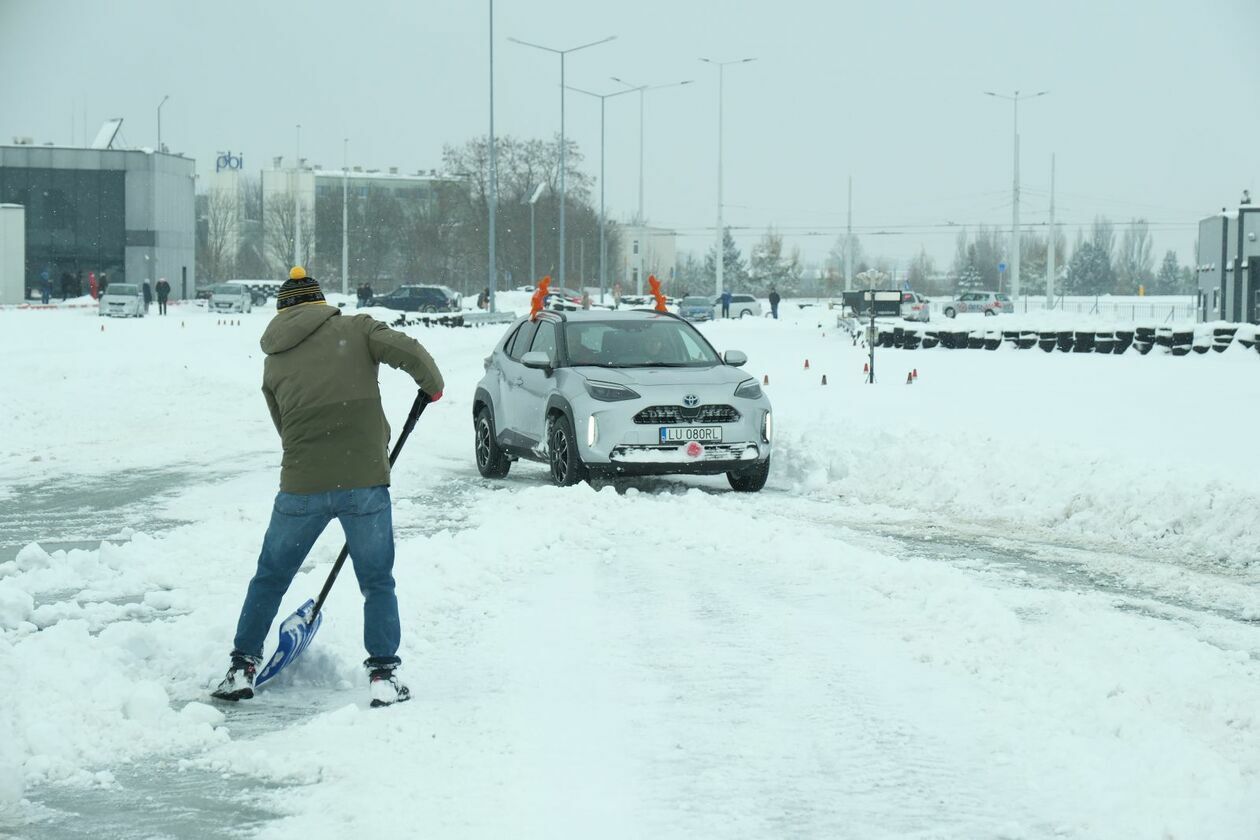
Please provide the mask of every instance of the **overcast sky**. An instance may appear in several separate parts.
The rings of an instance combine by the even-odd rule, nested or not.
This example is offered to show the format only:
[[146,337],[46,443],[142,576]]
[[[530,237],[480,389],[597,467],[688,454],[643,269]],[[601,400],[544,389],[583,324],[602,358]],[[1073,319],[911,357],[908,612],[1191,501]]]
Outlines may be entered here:
[[[807,257],[822,257],[845,222],[846,178],[854,177],[854,222],[867,253],[906,261],[923,245],[945,265],[952,255],[954,231],[934,224],[1011,224],[1012,106],[981,91],[1051,91],[1020,106],[1025,223],[1045,223],[1052,151],[1057,155],[1058,216],[1071,237],[1097,214],[1159,222],[1155,242],[1190,263],[1197,219],[1260,187],[1260,49],[1260,1],[1091,0],[926,2],[815,0],[599,3],[591,0],[501,0],[495,5],[496,133],[545,137],[559,130],[559,58],[509,42],[508,36],[565,48],[615,34],[617,40],[568,57],[568,83],[611,93],[613,75],[649,85],[694,78],[692,85],[647,94],[646,211],[651,221],[685,233],[680,249],[706,248],[717,216],[717,71],[697,59],[757,58],[726,72],[725,193],[727,224],[753,228],[736,234],[745,250],[766,225],[776,224]],[[332,168],[341,167],[343,137],[351,138],[351,164],[408,171],[440,167],[442,146],[487,133],[488,3],[475,0],[274,1],[0,0],[0,142],[27,135],[39,142],[80,143],[110,116],[125,118],[121,136],[130,147],[156,145],[156,106],[166,94],[161,130],[168,147],[197,158],[199,173],[212,172],[217,151],[241,152],[253,172],[295,149],[295,124],[302,123],[302,156]],[[639,114],[635,94],[607,102],[607,194],[611,216],[626,218],[637,208]],[[570,93],[566,127],[585,152],[587,171],[598,174],[598,101]]]

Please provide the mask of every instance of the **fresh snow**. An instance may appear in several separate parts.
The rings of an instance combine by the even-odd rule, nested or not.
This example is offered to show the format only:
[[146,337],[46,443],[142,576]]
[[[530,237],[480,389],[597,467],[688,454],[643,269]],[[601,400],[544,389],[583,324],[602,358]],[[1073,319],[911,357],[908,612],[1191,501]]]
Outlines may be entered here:
[[[1260,455],[1253,442],[1260,401],[1260,357],[1237,346],[1222,354],[1101,356],[1020,351],[877,350],[877,385],[863,384],[864,355],[826,309],[783,308],[784,317],[702,325],[717,348],[747,351],[749,376],[769,376],[777,436],[769,487],[757,495],[727,493],[724,478],[635,480],[622,487],[553,489],[543,467],[519,463],[502,483],[479,479],[472,462],[471,393],[500,329],[407,328],[433,352],[448,378],[447,397],[427,410],[393,474],[404,667],[413,700],[390,710],[371,710],[361,647],[361,598],[350,579],[334,588],[320,634],[300,662],[248,704],[211,705],[277,485],[279,446],[261,397],[259,336],[271,313],[262,308],[229,327],[193,306],[132,322],[98,318],[92,310],[0,310],[6,370],[0,408],[0,640],[0,834],[57,836],[50,791],[128,793],[129,768],[151,765],[180,776],[234,779],[271,817],[250,829],[257,837],[337,837],[359,831],[467,837],[1260,837],[1260,563]],[[317,592],[342,541],[333,524],[295,580],[278,619]],[[381,371],[387,411],[396,428],[414,393],[404,374]],[[529,295],[500,294],[500,306],[527,312]],[[1014,328],[960,317],[958,328]],[[239,806],[225,797],[216,826]]]

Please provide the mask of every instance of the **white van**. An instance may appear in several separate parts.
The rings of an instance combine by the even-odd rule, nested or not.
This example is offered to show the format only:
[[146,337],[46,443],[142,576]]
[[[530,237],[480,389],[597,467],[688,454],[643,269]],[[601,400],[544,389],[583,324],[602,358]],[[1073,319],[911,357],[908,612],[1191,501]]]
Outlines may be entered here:
[[108,285],[104,294],[100,296],[98,315],[116,317],[143,317],[145,313],[141,286],[137,284],[121,283],[114,282]]
[[248,313],[252,311],[252,293],[245,285],[231,283],[225,283],[213,287],[208,307],[209,311],[213,313]]

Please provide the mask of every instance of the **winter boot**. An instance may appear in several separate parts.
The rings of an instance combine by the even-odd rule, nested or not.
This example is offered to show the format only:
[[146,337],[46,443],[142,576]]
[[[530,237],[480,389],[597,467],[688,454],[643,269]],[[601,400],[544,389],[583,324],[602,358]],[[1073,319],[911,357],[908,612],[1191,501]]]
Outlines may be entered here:
[[387,706],[400,702],[404,702],[410,699],[410,692],[407,686],[400,681],[394,672],[397,665],[377,665],[365,663],[370,670],[370,685],[371,707],[375,708]]
[[251,699],[254,695],[254,686],[257,668],[262,663],[260,658],[237,653],[233,653],[231,666],[227,674],[212,695],[216,699],[233,702],[244,699]]

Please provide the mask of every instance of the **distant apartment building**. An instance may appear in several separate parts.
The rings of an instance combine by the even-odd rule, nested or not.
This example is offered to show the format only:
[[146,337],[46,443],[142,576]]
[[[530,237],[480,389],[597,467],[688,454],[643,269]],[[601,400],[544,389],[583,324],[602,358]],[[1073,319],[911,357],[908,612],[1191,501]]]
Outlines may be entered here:
[[668,294],[676,294],[686,290],[673,288],[676,270],[676,232],[670,229],[648,226],[627,224],[619,228],[619,251],[610,256],[609,284],[621,284],[623,294],[644,294],[648,291],[647,278],[653,276],[660,280]]

